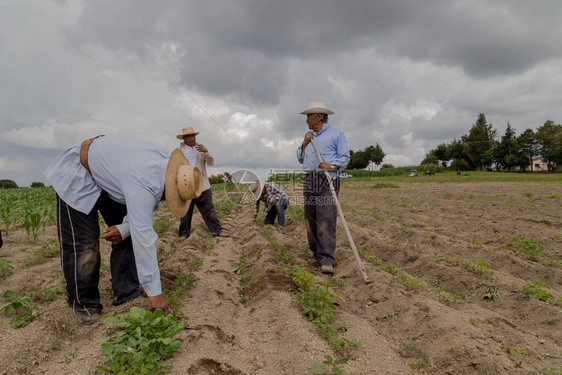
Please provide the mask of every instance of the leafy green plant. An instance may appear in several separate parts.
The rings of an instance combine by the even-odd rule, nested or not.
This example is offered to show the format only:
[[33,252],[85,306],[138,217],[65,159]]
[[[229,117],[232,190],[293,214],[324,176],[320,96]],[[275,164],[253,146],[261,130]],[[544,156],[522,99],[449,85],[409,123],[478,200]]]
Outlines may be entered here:
[[427,359],[427,355],[422,350],[418,348],[414,342],[410,342],[402,345],[401,349],[404,357],[413,358],[417,359],[415,363],[408,364],[412,370],[424,370],[428,368]]
[[501,296],[495,287],[488,287],[486,290],[486,291],[481,297],[482,300],[491,301],[493,301],[499,298]]
[[343,359],[338,360],[334,359],[330,356],[326,355],[325,360],[321,363],[315,361],[313,365],[314,370],[318,374],[327,374],[328,370],[323,366],[330,366],[327,368],[331,369],[331,375],[345,375],[349,374],[339,366],[347,364],[347,360]]
[[266,238],[273,249],[276,256],[279,259],[284,263],[288,265],[291,265],[295,263],[294,255],[282,249],[277,240],[274,236],[272,231],[268,228],[264,230],[264,232]]
[[242,251],[240,255],[240,262],[238,267],[233,269],[232,271],[237,275],[242,275],[247,267],[248,266],[247,262],[247,258],[246,254]]
[[528,295],[541,301],[548,301],[551,296],[545,289],[550,290],[550,286],[546,285],[544,280],[540,281],[532,281],[526,284],[522,288],[522,293]]
[[516,358],[520,355],[526,356],[527,355],[527,351],[523,349],[516,345],[515,347],[512,347],[508,345],[502,345],[502,349],[508,354],[515,358]]
[[313,275],[307,272],[304,268],[297,265],[293,265],[289,270],[293,281],[296,285],[301,291],[305,291],[312,290],[315,286],[316,282]]
[[248,275],[244,276],[239,280],[239,284],[243,286],[244,285],[248,284],[251,280],[251,276],[246,276]]
[[490,267],[487,262],[488,261],[483,260],[480,260],[474,257],[470,257],[472,258],[472,262],[473,263],[469,262],[464,263],[464,267],[470,272],[475,274],[481,277],[488,279],[491,277],[491,272]]
[[158,374],[173,368],[165,359],[170,358],[179,348],[181,344],[181,339],[172,339],[176,334],[187,327],[187,323],[176,323],[171,316],[164,316],[163,310],[157,309],[154,313],[137,307],[131,307],[127,317],[117,316],[104,318],[104,324],[116,322],[120,330],[109,338],[101,341],[101,351],[105,356],[103,365],[96,367],[103,371],[124,374]]
[[482,242],[477,239],[472,239],[467,247],[470,249],[475,250],[480,250],[484,247],[483,246]]
[[60,252],[58,242],[58,240],[54,239],[48,239],[43,245],[41,249],[35,249],[31,251],[31,255],[24,259],[24,263],[28,266],[36,265],[45,263],[48,259],[53,258],[58,256]]
[[481,323],[480,319],[476,318],[470,318],[469,321],[472,325],[477,326]]
[[522,256],[527,258],[533,261],[537,261],[541,253],[544,249],[543,245],[539,241],[534,238],[519,237],[512,236],[508,238],[511,240],[511,244],[506,247],[511,251],[517,256]]
[[39,308],[32,300],[29,295],[21,294],[8,290],[4,294],[5,300],[10,303],[3,307],[0,311],[4,311],[5,316],[11,315],[10,324],[15,328],[25,327],[35,319],[38,315]]
[[186,264],[188,268],[191,272],[195,272],[200,270],[203,264],[202,260],[198,259],[195,259],[195,260],[188,262],[186,260]]
[[170,307],[173,312],[176,319],[180,321],[184,318],[183,314],[179,308],[181,304],[181,297],[185,296],[189,290],[195,287],[195,277],[191,275],[187,275],[183,273],[179,273],[174,280],[174,284],[173,289],[166,294],[167,299]]
[[558,368],[546,367],[540,370],[545,374],[552,375],[562,375],[562,368],[556,369]]

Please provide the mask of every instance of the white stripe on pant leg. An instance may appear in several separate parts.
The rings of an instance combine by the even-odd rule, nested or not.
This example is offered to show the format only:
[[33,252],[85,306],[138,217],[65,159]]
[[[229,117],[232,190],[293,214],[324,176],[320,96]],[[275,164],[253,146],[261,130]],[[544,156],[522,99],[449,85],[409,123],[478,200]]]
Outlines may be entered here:
[[70,213],[68,206],[69,205],[65,203],[66,205],[69,221],[71,228],[73,242],[74,258],[74,276],[76,299],[80,305],[82,305],[79,299],[79,297],[77,285],[78,282],[76,270],[77,266],[77,260],[76,247],[74,231]]
[[63,247],[62,240],[61,211],[61,200],[59,196],[57,210],[58,217],[58,221],[59,241],[59,245],[61,257],[61,269],[64,269],[63,264],[64,264],[63,259]]

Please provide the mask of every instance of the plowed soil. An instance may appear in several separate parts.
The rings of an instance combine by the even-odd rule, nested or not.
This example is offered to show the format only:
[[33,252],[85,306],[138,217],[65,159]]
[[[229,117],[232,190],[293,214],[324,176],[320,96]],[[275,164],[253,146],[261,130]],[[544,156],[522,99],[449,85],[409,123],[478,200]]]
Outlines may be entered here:
[[[158,240],[163,287],[170,288],[179,273],[194,275],[196,283],[179,306],[190,326],[176,336],[184,340],[178,352],[169,361],[175,374],[314,374],[313,363],[323,361],[325,356],[348,359],[341,367],[350,374],[523,374],[560,373],[562,366],[562,189],[561,184],[476,182],[466,179],[448,183],[432,176],[398,180],[343,180],[340,201],[355,244],[362,254],[363,264],[372,283],[365,284],[339,220],[336,251],[337,267],[334,277],[324,275],[311,263],[301,209],[294,199],[283,230],[254,221],[250,205],[236,206],[221,221],[232,237],[210,239],[200,215],[195,212],[193,234],[189,239],[177,238],[177,223]],[[37,318],[27,326],[16,330],[9,324],[10,317],[0,316],[0,374],[101,374],[96,368],[103,360],[99,342],[107,338],[107,324],[80,325],[61,294],[54,302],[42,307]],[[333,282],[332,293],[338,292],[336,317],[347,329],[340,334],[361,344],[337,353],[293,302],[295,286],[278,251],[288,253],[320,282]],[[24,259],[43,242],[56,237],[56,227],[48,227],[37,245],[29,245],[21,228],[5,236],[0,256],[11,261],[16,272],[0,283],[0,294],[8,290],[21,292],[34,285],[63,287],[58,257],[36,266],[26,266]],[[121,306],[112,306],[108,268],[103,268],[100,288],[105,315],[126,314],[131,306],[147,307],[142,297]],[[523,292],[525,287],[539,282],[550,297],[545,302]],[[110,245],[102,243],[103,264],[109,265]],[[495,300],[482,299],[491,286],[497,292]],[[213,194],[217,204],[229,198],[219,190]],[[172,217],[164,207],[155,212],[155,217]],[[198,259],[203,264],[197,271],[188,266]],[[287,191],[292,198],[298,198],[298,191]]]

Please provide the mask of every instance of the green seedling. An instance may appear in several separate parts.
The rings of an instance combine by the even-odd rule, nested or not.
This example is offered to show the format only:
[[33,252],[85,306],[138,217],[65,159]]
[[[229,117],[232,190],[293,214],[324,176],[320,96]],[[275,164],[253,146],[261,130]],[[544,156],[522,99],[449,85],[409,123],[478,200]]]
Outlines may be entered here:
[[186,264],[188,268],[191,272],[195,272],[200,270],[203,264],[202,260],[198,259],[197,259],[190,262],[186,262]]
[[238,267],[232,270],[236,275],[242,275],[247,267],[248,266],[247,262],[247,258],[245,253],[243,251],[240,256],[240,262]]
[[[334,359],[330,356],[326,355],[325,359],[322,363],[314,362],[313,367],[317,374],[328,374],[328,370],[331,369],[331,375],[347,375],[348,373],[343,369],[339,366],[347,364],[347,360],[343,359],[338,360]],[[326,365],[329,369],[325,368]]]
[[481,323],[480,319],[476,318],[470,318],[469,321],[472,325],[477,326]]
[[550,286],[546,285],[544,280],[540,281],[532,281],[526,284],[522,288],[522,293],[528,295],[541,301],[548,301],[551,296],[545,289],[550,290]]
[[500,296],[500,295],[496,288],[494,287],[488,287],[486,290],[486,291],[481,297],[482,300],[491,301],[497,300]]
[[172,366],[165,360],[171,357],[180,348],[181,340],[172,338],[178,333],[187,327],[187,323],[176,323],[171,316],[164,316],[163,310],[157,309],[154,313],[137,307],[132,307],[127,317],[117,316],[104,318],[104,324],[116,322],[120,330],[108,339],[100,341],[101,350],[104,355],[104,364],[96,367],[103,371],[124,374],[158,374],[172,369]]
[[543,245],[539,241],[534,238],[530,238],[510,236],[511,244],[506,247],[517,256],[525,257],[533,261],[537,261],[541,253],[544,249]]
[[9,304],[3,307],[0,311],[4,311],[5,316],[11,315],[10,324],[15,328],[21,328],[26,326],[34,320],[38,316],[39,308],[27,294],[18,294],[9,290],[4,293],[4,298]]

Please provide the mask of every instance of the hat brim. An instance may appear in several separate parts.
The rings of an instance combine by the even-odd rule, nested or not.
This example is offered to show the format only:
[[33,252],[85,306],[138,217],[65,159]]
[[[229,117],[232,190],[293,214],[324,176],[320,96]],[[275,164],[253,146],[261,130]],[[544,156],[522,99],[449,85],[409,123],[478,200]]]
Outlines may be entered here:
[[176,135],[177,139],[183,140],[183,137],[186,136],[191,135],[195,135],[195,136],[199,134],[200,134],[200,132],[196,132],[194,133],[184,134]]
[[175,217],[180,218],[185,216],[192,200],[185,200],[180,197],[178,188],[177,173],[180,166],[185,165],[190,165],[183,153],[178,149],[174,149],[171,154],[166,170],[165,185],[165,198],[168,209]]
[[334,112],[326,108],[311,108],[299,113],[303,115],[314,114],[322,114],[333,115],[334,113]]

